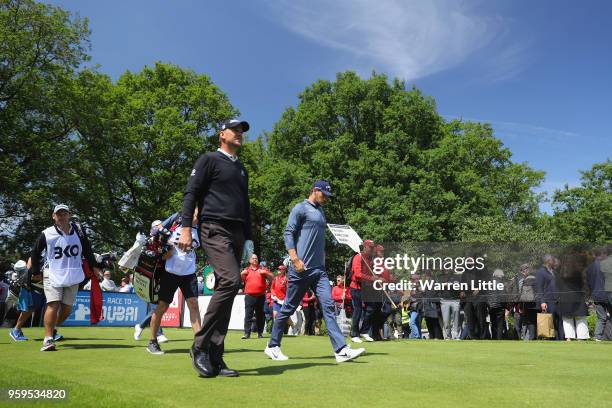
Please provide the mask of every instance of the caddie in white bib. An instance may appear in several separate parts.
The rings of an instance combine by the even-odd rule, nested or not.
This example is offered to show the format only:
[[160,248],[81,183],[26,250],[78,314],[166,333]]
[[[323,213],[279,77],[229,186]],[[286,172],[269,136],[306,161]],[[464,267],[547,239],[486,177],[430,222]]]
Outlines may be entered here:
[[55,226],[51,226],[43,231],[46,239],[46,266],[43,272],[49,279],[49,283],[54,287],[68,287],[79,283],[84,280],[84,274],[82,266],[82,245],[78,235],[72,226],[69,234],[65,234]]

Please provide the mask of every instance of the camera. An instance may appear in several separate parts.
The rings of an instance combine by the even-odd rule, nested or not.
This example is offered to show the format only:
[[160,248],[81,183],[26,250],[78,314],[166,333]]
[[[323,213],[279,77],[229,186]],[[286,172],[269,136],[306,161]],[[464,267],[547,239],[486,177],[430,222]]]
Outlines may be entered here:
[[109,252],[100,254],[95,254],[95,258],[96,262],[100,268],[105,269],[112,269],[114,265],[114,263],[117,259],[117,254],[114,250],[113,252]]

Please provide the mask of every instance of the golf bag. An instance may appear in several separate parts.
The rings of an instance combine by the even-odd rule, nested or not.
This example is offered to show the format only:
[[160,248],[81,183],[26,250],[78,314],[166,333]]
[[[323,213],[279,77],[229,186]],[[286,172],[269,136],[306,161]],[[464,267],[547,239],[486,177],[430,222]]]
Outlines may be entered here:
[[139,258],[138,263],[134,270],[135,271],[133,284],[135,292],[139,297],[149,303],[157,304],[161,276],[165,271],[165,262],[162,257],[167,251],[169,247],[168,239],[172,233],[166,228],[162,228],[154,231],[154,235],[149,238],[146,245]]
[[140,256],[137,265],[134,270],[134,276],[133,285],[135,293],[142,299],[148,303],[157,304],[158,302],[158,294],[161,275],[164,273],[164,262],[161,257],[156,252],[150,251],[144,251]]
[[8,290],[7,295],[5,301],[8,305],[14,305],[18,304],[19,294],[22,287],[27,287],[29,279],[28,270],[26,264],[23,260],[19,260],[13,267],[13,270],[6,272],[5,276],[7,277],[8,285]]

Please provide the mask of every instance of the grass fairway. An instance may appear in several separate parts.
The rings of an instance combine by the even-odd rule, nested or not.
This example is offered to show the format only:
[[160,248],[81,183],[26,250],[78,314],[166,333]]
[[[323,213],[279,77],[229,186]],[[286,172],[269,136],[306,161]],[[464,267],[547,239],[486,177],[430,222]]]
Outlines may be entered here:
[[[68,390],[69,400],[45,404],[50,406],[149,407],[235,406],[254,407],[343,407],[347,406],[380,407],[458,407],[597,407],[612,406],[612,344],[589,342],[560,342],[396,341],[365,344],[368,353],[354,362],[335,364],[327,337],[284,338],[283,350],[291,359],[285,362],[272,362],[262,352],[267,340],[241,340],[239,332],[231,332],[226,343],[226,360],[231,367],[240,371],[241,378],[198,379],[193,369],[188,353],[192,337],[191,331],[184,329],[167,329],[166,334],[172,341],[162,345],[166,355],[154,356],[145,352],[146,341],[134,342],[131,328],[62,328],[61,332],[67,339],[58,344],[58,352],[40,353],[42,328],[25,329],[25,334],[36,341],[15,343],[8,337],[8,329],[3,329],[0,338],[0,388],[62,388]],[[30,405],[19,402],[18,407]]]

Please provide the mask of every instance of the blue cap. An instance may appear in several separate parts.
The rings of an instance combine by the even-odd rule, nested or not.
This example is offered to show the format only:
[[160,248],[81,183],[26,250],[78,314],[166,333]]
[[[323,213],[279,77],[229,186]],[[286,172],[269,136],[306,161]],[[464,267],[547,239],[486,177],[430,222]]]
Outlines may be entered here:
[[313,188],[323,192],[325,196],[330,197],[332,196],[331,187],[331,185],[325,180],[319,180],[314,183]]

